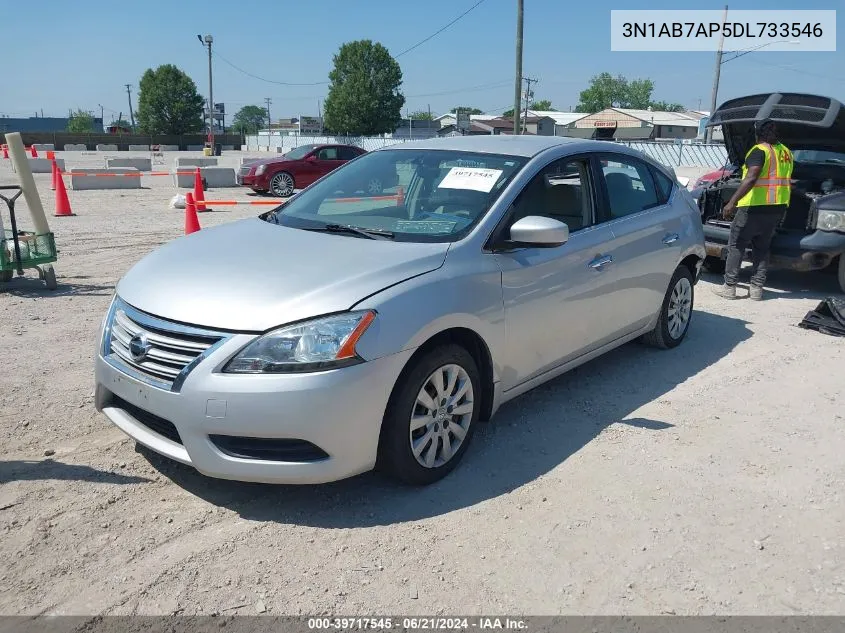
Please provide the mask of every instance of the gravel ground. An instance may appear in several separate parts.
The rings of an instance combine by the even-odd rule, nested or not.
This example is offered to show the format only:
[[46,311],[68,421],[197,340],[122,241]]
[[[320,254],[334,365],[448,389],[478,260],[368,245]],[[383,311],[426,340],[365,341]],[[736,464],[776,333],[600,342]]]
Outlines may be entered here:
[[[772,273],[770,300],[723,302],[709,292],[717,278],[707,277],[697,287],[696,310],[687,341],[677,350],[660,353],[632,343],[510,402],[477,435],[464,464],[447,479],[426,489],[406,489],[372,473],[326,486],[288,487],[241,484],[210,479],[142,450],[94,409],[92,400],[94,339],[116,280],[145,253],[183,233],[183,212],[166,208],[175,188],[168,178],[146,178],[144,190],[69,192],[76,218],[54,218],[50,175],[35,175],[60,251],[57,291],[49,292],[32,274],[8,284],[0,295],[0,442],[0,561],[0,614],[299,614],[303,613],[514,614],[842,614],[845,603],[845,502],[845,408],[842,400],[844,341],[795,327],[806,312],[836,290],[835,276]],[[200,215],[203,227],[254,215],[254,206]],[[102,158],[76,154],[68,166],[100,166]],[[15,182],[9,163],[0,159],[0,182]],[[237,190],[210,193],[247,199]]]

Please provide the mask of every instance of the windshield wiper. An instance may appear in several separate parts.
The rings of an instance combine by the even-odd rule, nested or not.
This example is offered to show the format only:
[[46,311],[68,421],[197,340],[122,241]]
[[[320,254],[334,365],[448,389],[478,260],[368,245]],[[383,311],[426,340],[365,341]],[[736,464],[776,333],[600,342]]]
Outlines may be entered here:
[[322,227],[317,227],[305,229],[312,231],[322,231],[336,233],[345,233],[357,235],[371,239],[377,239],[380,237],[387,239],[393,239],[395,236],[393,232],[380,229],[367,229],[348,225],[332,224],[328,224]]

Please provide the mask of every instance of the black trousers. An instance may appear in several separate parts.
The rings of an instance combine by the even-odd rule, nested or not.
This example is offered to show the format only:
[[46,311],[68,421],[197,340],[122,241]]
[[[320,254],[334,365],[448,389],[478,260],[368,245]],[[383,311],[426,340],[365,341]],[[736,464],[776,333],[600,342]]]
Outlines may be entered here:
[[732,223],[728,246],[728,253],[725,272],[725,284],[735,287],[745,251],[750,244],[752,251],[752,270],[751,285],[762,288],[766,280],[771,241],[783,214],[778,212],[766,211],[761,212],[749,211],[747,207],[738,207]]

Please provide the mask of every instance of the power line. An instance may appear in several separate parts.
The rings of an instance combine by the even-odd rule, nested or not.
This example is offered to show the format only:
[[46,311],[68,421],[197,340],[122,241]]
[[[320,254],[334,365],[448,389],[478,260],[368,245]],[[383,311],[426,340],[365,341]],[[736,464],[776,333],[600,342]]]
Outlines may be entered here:
[[220,59],[233,68],[246,75],[264,82],[274,84],[288,86],[305,86],[328,85],[329,81],[299,83],[279,81],[273,80],[258,76],[237,66],[221,55],[218,50],[216,57]]
[[400,57],[413,50],[432,39],[436,36],[444,31],[464,17],[480,5],[487,0],[479,0],[476,3],[460,15],[431,35],[396,55],[395,58]]
[[479,91],[501,87],[505,85],[509,85],[511,81],[501,81],[493,83],[480,85],[472,87],[438,92],[413,95],[404,95],[408,98],[416,98],[432,96],[441,96],[475,91]]
[[845,81],[845,77],[840,77],[829,75],[815,73],[801,69],[794,68],[790,66],[765,62],[762,61],[756,58],[749,58],[748,61],[767,66],[774,67],[799,73],[805,75],[817,77],[825,79],[831,79],[837,81]]

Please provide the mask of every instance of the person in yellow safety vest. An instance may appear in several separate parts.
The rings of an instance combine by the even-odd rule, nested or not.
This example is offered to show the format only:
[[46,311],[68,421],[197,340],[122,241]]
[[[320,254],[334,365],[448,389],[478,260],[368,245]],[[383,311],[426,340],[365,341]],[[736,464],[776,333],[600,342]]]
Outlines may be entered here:
[[736,287],[739,270],[746,250],[751,245],[753,265],[748,297],[760,301],[763,297],[763,288],[766,280],[770,247],[778,225],[785,214],[790,201],[793,164],[792,152],[778,140],[777,130],[773,121],[767,119],[755,123],[756,144],[746,154],[740,186],[723,208],[723,217],[732,220],[724,279],[724,284],[715,289],[715,293],[724,298],[734,299],[738,296]]

